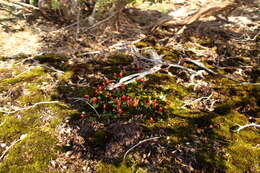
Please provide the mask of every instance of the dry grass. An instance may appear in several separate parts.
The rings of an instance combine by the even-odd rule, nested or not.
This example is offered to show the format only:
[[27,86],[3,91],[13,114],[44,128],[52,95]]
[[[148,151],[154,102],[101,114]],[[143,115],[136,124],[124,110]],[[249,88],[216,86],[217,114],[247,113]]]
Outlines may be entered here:
[[3,4],[3,8],[1,8],[0,13],[0,18],[1,22],[0,29],[0,55],[8,57],[13,56],[20,54],[37,54],[39,50],[41,47],[40,38],[39,34],[36,33],[32,31],[33,27],[28,24],[23,16],[19,15],[24,12],[18,11],[21,10],[16,7],[18,6],[12,6],[12,2],[17,2],[17,0],[11,0],[7,2],[5,1],[0,0],[0,3]]
[[14,56],[20,54],[37,54],[39,49],[41,48],[40,38],[39,35],[34,34],[29,30],[25,31],[22,31],[14,33],[12,33],[0,32],[0,43],[1,47],[0,48],[0,54],[3,56]]

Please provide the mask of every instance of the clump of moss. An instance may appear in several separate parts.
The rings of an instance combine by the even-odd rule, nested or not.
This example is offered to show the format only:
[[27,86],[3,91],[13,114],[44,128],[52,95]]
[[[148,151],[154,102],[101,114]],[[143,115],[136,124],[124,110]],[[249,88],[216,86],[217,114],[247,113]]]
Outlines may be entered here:
[[225,148],[225,153],[226,157],[225,164],[227,169],[226,172],[243,172],[246,170],[250,172],[257,172],[257,163],[258,157],[256,153],[259,153],[259,148],[253,146],[257,146],[257,140],[259,133],[251,128],[245,129],[237,133],[232,130],[233,126],[237,124],[243,125],[248,123],[248,122],[245,116],[236,112],[231,111],[231,112],[223,116],[219,116],[213,119],[213,124],[217,127],[214,131],[217,135],[222,137],[230,143]]
[[99,173],[134,173],[132,172],[139,173],[146,173],[146,171],[140,168],[131,167],[127,167],[125,164],[121,164],[118,166],[113,165],[109,164],[104,164],[106,163],[99,162],[97,166],[97,168],[96,172]]
[[120,54],[117,54],[113,55],[109,57],[108,58],[107,63],[111,65],[128,65],[132,63],[133,62],[133,58],[130,56]]
[[198,160],[199,161],[203,163],[204,170],[206,167],[206,170],[210,170],[214,172],[225,172],[226,167],[225,166],[224,164],[222,155],[219,153],[214,153],[209,151],[205,149],[201,149],[201,150],[196,151],[196,156]]
[[[7,116],[3,116],[7,113],[1,113],[1,122],[5,121],[6,122],[0,126],[0,141],[6,144],[10,144],[14,141],[19,139],[22,134],[29,134],[26,138],[14,145],[9,151],[3,160],[0,164],[0,172],[42,172],[48,167],[50,160],[55,158],[58,149],[56,146],[57,140],[55,136],[53,135],[56,127],[60,122],[61,120],[66,118],[66,116],[75,112],[61,104],[41,104],[43,105],[38,105],[29,109],[21,110]],[[12,95],[10,102],[21,108],[29,106],[42,101],[51,101],[50,96],[54,89],[46,89],[47,87],[55,82],[54,78],[41,67],[37,67],[25,72],[20,72],[20,66],[16,65],[12,70],[12,76],[4,76],[4,78],[0,80],[1,92],[6,90],[10,91],[10,95]],[[71,76],[70,72],[56,77],[59,79],[67,79]],[[19,92],[13,91],[15,90],[14,85],[19,87]],[[4,151],[1,147],[0,152]],[[58,59],[55,63],[59,63]],[[15,97],[13,96],[15,92]]]
[[55,154],[57,150],[56,143],[57,142],[54,136],[46,132],[42,131],[39,128],[38,131],[36,131],[30,134],[24,139],[19,143],[18,143],[12,148],[4,159],[4,160],[0,165],[0,172],[22,172],[26,173],[37,172],[41,172],[48,166],[50,161],[55,158]]
[[44,74],[44,72],[43,68],[36,68],[32,70],[27,73],[22,74],[22,75],[11,78],[7,78],[0,80],[0,85],[5,86],[6,86],[22,82],[31,81],[37,77],[38,77]]
[[45,54],[47,55],[42,55],[34,57],[34,59],[38,61],[42,64],[44,64],[52,66],[52,67],[60,69],[65,70],[67,66],[68,58],[66,57],[61,56],[54,54]]
[[227,152],[228,153],[226,162],[227,168],[227,172],[234,172],[241,173],[245,172],[245,171],[254,173],[259,171],[259,157],[260,149],[256,147],[256,146],[249,143],[246,143],[240,140],[238,141],[237,141],[230,146],[228,147]]

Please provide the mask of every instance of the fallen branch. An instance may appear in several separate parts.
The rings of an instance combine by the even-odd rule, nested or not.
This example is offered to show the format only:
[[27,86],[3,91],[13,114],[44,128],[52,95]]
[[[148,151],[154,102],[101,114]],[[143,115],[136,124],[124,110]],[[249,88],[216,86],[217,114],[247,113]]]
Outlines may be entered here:
[[233,78],[229,76],[217,73],[211,70],[201,63],[200,62],[199,60],[185,59],[184,60],[185,62],[189,62],[194,64],[195,65],[196,65],[209,73],[214,75],[217,76],[223,77],[238,83],[244,84],[242,83],[248,83],[246,82],[240,81]]
[[219,76],[225,78],[226,78],[235,82],[239,83],[241,85],[253,85],[257,86],[260,85],[260,83],[254,83],[246,82],[238,80],[235,79],[229,76],[222,74],[217,73],[204,66],[203,64],[199,62],[199,60],[184,59],[184,61],[193,63],[193,64],[198,66],[199,67],[203,69],[209,73],[215,75],[215,76]]
[[140,60],[144,60],[150,62],[154,64],[152,68],[143,72],[133,74],[122,78],[119,82],[115,84],[111,84],[111,85],[107,87],[110,90],[120,87],[122,84],[125,85],[129,84],[146,76],[150,74],[152,74],[161,70],[163,65],[169,66],[167,68],[167,70],[172,67],[177,68],[183,69],[194,74],[197,74],[197,72],[193,70],[186,67],[182,66],[178,64],[164,62],[162,58],[164,57],[162,55],[158,55],[156,51],[152,49],[150,51],[150,58],[147,58],[141,55],[135,46],[131,50],[132,54],[133,54],[139,58]]
[[[213,93],[208,96],[206,97],[201,97],[194,100],[190,100],[184,101],[184,103],[181,108],[184,109],[188,107],[186,106],[191,106],[189,105],[193,106],[199,103],[203,103],[201,104],[205,105],[205,109],[209,111],[213,111],[214,109],[214,105],[218,100],[211,99],[211,98],[213,95]],[[210,105],[208,106],[207,104],[209,101]]]
[[184,105],[180,108],[185,108],[187,106],[195,104],[203,100],[209,100],[212,96],[214,94],[212,94],[207,97],[201,97],[197,99],[193,100],[190,100],[184,101]]
[[21,135],[19,139],[12,142],[10,146],[6,148],[6,149],[2,154],[0,157],[0,161],[2,161],[9,150],[17,143],[21,141],[26,137],[27,137],[27,134],[22,134],[24,135]]
[[137,80],[141,79],[150,74],[152,74],[160,70],[161,70],[161,65],[158,65],[148,70],[143,72],[130,75],[125,77],[121,79],[120,80],[118,83],[114,84],[112,84],[109,86],[108,87],[109,90],[114,90],[112,89],[117,88],[121,86],[122,85],[126,85],[131,83]]
[[253,123],[250,124],[242,125],[237,124],[238,127],[239,128],[233,131],[239,133],[240,131],[241,130],[248,127],[260,127],[260,125]]
[[124,155],[123,159],[124,161],[126,157],[129,152],[138,146],[145,142],[153,140],[156,140],[162,137],[153,137],[151,138],[150,138],[143,140],[138,142],[140,143],[138,143],[129,149],[128,149]]
[[12,114],[23,110],[27,110],[35,107],[38,105],[44,104],[48,104],[59,103],[59,101],[50,101],[48,102],[39,102],[27,107],[16,109],[18,110],[10,111],[2,111],[0,110],[1,113],[10,114]]
[[[190,16],[188,16],[181,20],[178,20],[175,18],[179,16],[165,16],[159,19],[156,23],[151,25],[147,27],[144,28],[153,30],[159,26],[164,25],[170,25],[174,26],[179,25],[188,25],[193,23],[198,20],[202,17],[211,16],[215,16],[224,11],[232,9],[232,10],[238,7],[238,4],[228,1],[224,1],[220,3],[213,2],[209,4],[203,6]],[[185,13],[189,14],[188,12]]]
[[[58,73],[64,73],[64,72],[53,67],[42,64],[37,65],[40,67],[44,67],[44,68],[52,70]],[[37,67],[37,66],[36,65],[36,67]]]

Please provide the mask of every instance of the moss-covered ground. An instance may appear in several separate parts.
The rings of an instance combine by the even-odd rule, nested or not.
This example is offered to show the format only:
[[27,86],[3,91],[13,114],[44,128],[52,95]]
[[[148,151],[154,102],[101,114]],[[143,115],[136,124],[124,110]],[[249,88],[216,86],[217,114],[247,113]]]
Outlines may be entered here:
[[[202,73],[196,76],[184,69],[168,68],[166,64],[158,71],[128,85],[121,85],[118,89],[108,90],[107,85],[118,82],[121,78],[132,74],[145,71],[152,67],[152,63],[143,60],[131,51],[118,51],[107,53],[105,49],[96,54],[80,54],[83,50],[103,45],[92,45],[82,38],[74,42],[73,50],[77,50],[78,42],[83,48],[78,51],[64,55],[53,53],[34,56],[22,55],[0,57],[0,173],[15,172],[29,173],[38,172],[87,172],[113,173],[178,172],[255,173],[260,171],[259,161],[260,143],[260,129],[256,127],[249,127],[237,132],[238,126],[253,123],[260,124],[260,102],[259,35],[242,43],[238,41],[243,35],[233,28],[218,28],[206,22],[187,26],[183,33],[177,37],[176,32],[166,27],[159,28],[151,33],[147,34],[146,38],[134,44],[135,47],[143,57],[150,58],[148,49],[152,49],[162,56],[164,62],[177,64]],[[204,66],[220,75],[200,71],[202,68],[186,61],[188,59],[199,60]],[[66,38],[60,41],[58,34],[51,39],[57,39],[57,45],[65,42]],[[70,38],[66,43],[74,40]],[[237,40],[232,38],[238,35]],[[201,29],[204,24],[206,29]],[[74,33],[69,36],[74,38]],[[238,83],[242,81],[247,83]]]
[[[116,73],[120,72],[124,65],[125,71],[133,69],[129,60],[124,61],[116,55],[119,61],[114,62],[116,58],[108,59],[108,63],[101,62],[101,67],[96,60],[92,69],[81,73],[79,71],[83,65],[67,66],[63,73],[54,72],[39,66],[27,71],[25,65],[15,65],[11,68],[0,68],[2,76],[0,81],[2,98],[1,102],[2,108],[0,137],[2,153],[14,141],[20,138],[21,134],[27,134],[26,138],[14,145],[1,160],[0,168],[1,172],[41,172],[49,169],[51,161],[56,159],[64,146],[59,146],[55,128],[67,119],[78,122],[87,121],[80,116],[83,111],[88,111],[87,118],[94,121],[100,121],[107,124],[108,118],[100,119],[85,103],[73,105],[69,98],[74,97],[84,98],[84,95],[93,93],[101,79],[97,76],[91,77],[92,70],[104,72],[110,79]],[[214,112],[208,112],[200,108],[189,109],[180,107],[184,104],[185,99],[198,97],[199,93],[194,92],[192,88],[187,88],[175,82],[178,77],[159,72],[148,76],[143,86],[145,90],[149,90],[150,96],[163,98],[169,105],[170,112],[166,119],[157,116],[153,122],[148,119],[136,120],[148,129],[152,134],[153,129],[161,129],[165,131],[163,145],[169,149],[164,152],[175,152],[179,150],[183,152],[187,150],[181,161],[183,165],[189,163],[193,170],[202,171],[225,172],[257,172],[259,168],[259,129],[251,127],[243,130],[239,133],[233,132],[236,125],[248,124],[252,120],[259,121],[259,86],[238,85],[222,78],[214,78],[212,86],[217,93],[214,97],[222,99],[217,103]],[[143,163],[143,155],[135,156],[140,149],[136,149],[127,156],[128,160],[118,167],[105,163],[102,158],[94,170],[98,172],[145,172],[150,170],[149,166],[152,162]],[[174,161],[171,154],[160,155],[161,163],[152,168],[161,172],[168,172],[189,169],[179,165],[169,165]],[[13,113],[6,112],[29,106],[39,102],[44,102],[58,100],[58,103],[43,104],[25,110],[21,110]],[[103,139],[107,132],[92,136],[92,143],[102,143],[106,145],[107,139]],[[74,86],[70,81],[76,82],[83,76],[88,79],[89,87]],[[119,117],[115,116],[112,121],[121,121]],[[194,157],[190,164],[187,157]],[[156,156],[152,156],[154,161],[158,161]],[[146,93],[139,90],[133,90],[137,92]],[[131,93],[124,93],[130,96]],[[80,172],[80,168],[75,170]],[[91,63],[85,65],[91,66]]]

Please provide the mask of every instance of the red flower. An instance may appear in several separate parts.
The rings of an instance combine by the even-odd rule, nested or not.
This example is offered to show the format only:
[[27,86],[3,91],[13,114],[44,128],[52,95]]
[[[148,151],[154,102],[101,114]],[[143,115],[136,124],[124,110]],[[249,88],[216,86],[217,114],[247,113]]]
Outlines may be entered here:
[[151,101],[150,103],[150,99],[148,99],[147,102],[147,106],[150,107]]
[[163,108],[161,106],[159,109],[159,112],[162,112],[163,110]]
[[123,101],[127,100],[127,96],[124,95],[121,97]]
[[92,102],[93,100],[93,104],[97,104],[97,98],[95,97],[93,97]]
[[121,98],[116,98],[116,101],[118,105],[121,105]]
[[86,95],[84,96],[87,100],[91,97],[89,95]]
[[153,102],[154,108],[158,107],[157,106],[157,100],[155,98]]
[[102,86],[98,86],[98,90],[100,93],[103,89],[103,87]]
[[142,69],[138,66],[135,66],[134,70],[139,71]]
[[139,102],[140,101],[136,98],[135,97],[133,101],[133,105],[134,107],[138,106]]
[[123,79],[123,72],[121,71],[119,75],[121,79],[122,77]]
[[127,99],[127,105],[130,106],[132,105],[132,100],[129,96]]
[[81,116],[80,114],[80,119],[85,119],[87,116],[85,112],[82,112]]
[[118,114],[122,114],[123,110],[122,112],[122,108],[119,108],[118,110]]
[[115,72],[114,74],[114,78],[117,78],[117,74]]
[[150,120],[149,118],[148,122],[153,123],[156,121],[152,118],[154,117],[150,117]]

